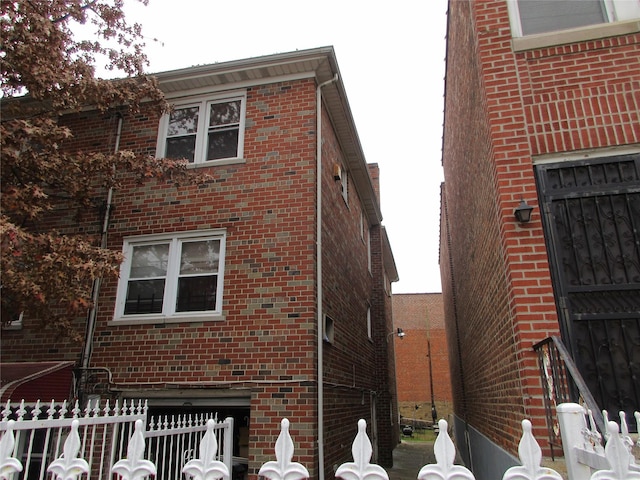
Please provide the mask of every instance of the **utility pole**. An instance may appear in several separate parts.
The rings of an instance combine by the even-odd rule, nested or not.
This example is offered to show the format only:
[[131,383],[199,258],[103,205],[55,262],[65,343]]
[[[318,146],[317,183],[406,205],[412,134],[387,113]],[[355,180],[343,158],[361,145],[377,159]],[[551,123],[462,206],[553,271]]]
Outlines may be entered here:
[[430,330],[428,330],[428,334],[427,343],[428,351],[427,356],[429,360],[429,380],[430,384],[431,404],[431,409],[432,421],[434,428],[437,420],[437,412],[435,404],[433,384],[432,361],[431,355],[430,338]]

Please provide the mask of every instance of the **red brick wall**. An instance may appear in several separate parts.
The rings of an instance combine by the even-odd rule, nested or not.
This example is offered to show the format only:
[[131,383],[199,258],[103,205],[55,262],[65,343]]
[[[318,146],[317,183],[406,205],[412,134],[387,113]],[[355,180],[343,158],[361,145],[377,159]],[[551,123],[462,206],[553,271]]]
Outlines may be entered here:
[[[417,293],[413,294],[393,294],[393,316],[395,326],[403,329],[405,336],[401,339],[394,336],[398,397],[401,415],[405,417],[432,420],[431,409],[431,379],[433,384],[433,396],[439,418],[446,418],[452,411],[452,396],[447,341],[444,320],[443,298],[441,293]],[[431,363],[428,356],[429,352],[428,343],[430,343]]]
[[[443,228],[441,265],[449,334],[455,339],[451,354],[454,373],[462,378],[453,382],[457,413],[498,444],[514,452],[519,438],[521,418],[528,417],[534,422],[534,433],[541,439],[545,434],[539,377],[532,345],[559,330],[536,189],[532,156],[628,144],[640,142],[640,121],[635,93],[639,89],[640,74],[637,66],[639,34],[514,53],[506,2],[488,1],[482,2],[450,2],[448,42],[445,130],[443,162],[445,173]],[[512,212],[522,198],[535,207],[533,221],[523,226],[515,223]]]
[[[474,32],[470,31],[472,10],[477,6],[471,2],[451,2],[449,15],[448,60],[444,156],[446,215],[450,237],[450,252],[453,270],[444,274],[443,278],[450,278],[453,285],[443,285],[443,295],[450,296],[455,287],[454,311],[449,300],[444,302],[448,325],[457,325],[457,332],[451,332],[459,344],[450,353],[450,357],[458,356],[452,376],[460,376],[460,382],[454,382],[454,401],[457,414],[504,448],[511,449],[519,440],[520,423],[525,413],[519,372],[522,366],[518,352],[522,348],[514,334],[514,320],[511,288],[507,271],[508,265],[503,238],[499,207],[499,181],[494,161],[495,147],[492,140],[487,101],[482,89],[484,82]],[[447,259],[442,259],[440,268],[447,269]]]
[[[117,281],[104,282],[101,291],[91,366],[109,369],[113,379],[113,395],[151,394],[169,397],[194,395],[189,386],[204,388],[214,397],[222,390],[250,401],[250,473],[272,457],[282,418],[289,417],[296,444],[296,460],[306,465],[313,477],[317,476],[316,202],[316,144],[315,81],[308,79],[248,88],[244,156],[247,163],[205,168],[215,179],[206,185],[180,187],[154,180],[139,185],[127,178],[115,193],[108,239],[109,248],[120,251],[125,236],[225,228],[227,233],[224,284],[224,320],[159,324],[125,325],[112,323]],[[325,348],[325,460],[327,479],[333,476],[332,465],[350,461],[350,446],[357,431],[357,420],[364,417],[371,426],[372,401],[379,403],[379,359],[367,334],[367,307],[374,306],[373,285],[383,277],[373,277],[368,269],[367,246],[361,235],[362,208],[357,190],[350,184],[348,206],[342,199],[340,184],[333,179],[333,164],[341,160],[340,148],[327,113],[323,114],[323,259],[324,311],[335,319],[335,342]],[[79,359],[82,346],[51,338],[25,319],[25,329],[2,337],[2,360]],[[78,133],[69,149],[94,149],[111,152],[115,136],[115,119],[89,112],[64,120]],[[121,148],[155,156],[158,118],[144,112],[133,115],[124,111]],[[57,216],[54,221],[70,230],[83,228],[99,233],[100,217],[97,211],[83,213],[90,221]],[[373,323],[383,329],[391,308],[374,311]],[[390,435],[379,435],[380,449],[391,455]],[[387,404],[378,408],[380,425],[390,424]],[[372,248],[374,258],[381,258],[379,243]]]

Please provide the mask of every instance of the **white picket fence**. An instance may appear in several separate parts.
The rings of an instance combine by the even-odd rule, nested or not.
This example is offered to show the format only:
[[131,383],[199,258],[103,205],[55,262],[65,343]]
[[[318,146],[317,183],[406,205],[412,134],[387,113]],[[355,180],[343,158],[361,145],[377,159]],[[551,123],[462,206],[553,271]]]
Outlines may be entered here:
[[[592,425],[588,425],[584,416],[589,414],[576,404],[562,404],[557,408],[570,480],[640,480],[640,471],[631,452],[634,446],[622,416],[622,432],[614,421],[608,422],[604,449]],[[218,443],[214,430],[216,421],[209,419],[195,458],[189,459],[181,469],[181,473],[192,480],[230,480],[230,466],[217,459]],[[475,480],[474,474],[463,466],[454,465],[455,447],[448,433],[446,420],[439,420],[439,433],[434,445],[436,464],[424,465],[417,474],[417,480]],[[533,436],[531,423],[525,419],[522,423],[523,432],[518,451],[522,465],[510,468],[503,475],[502,480],[562,480],[562,476],[553,469],[541,466],[542,454],[539,445]],[[366,431],[366,421],[361,419],[358,423],[358,431],[352,446],[353,461],[342,464],[336,471],[335,476],[344,480],[389,480],[387,472],[379,465],[371,464],[372,446]],[[159,474],[156,462],[144,458],[145,442],[143,419],[136,419],[134,431],[128,440],[126,457],[115,462],[110,471],[110,478],[115,475],[124,480],[138,480]],[[303,480],[309,478],[308,470],[302,464],[292,461],[294,456],[294,444],[289,432],[289,421],[284,418],[281,422],[281,431],[275,445],[276,460],[263,464],[258,473],[259,477],[271,480]],[[89,462],[77,456],[82,447],[79,434],[80,418],[74,418],[63,446],[63,454],[49,464],[47,470],[54,480],[77,480],[89,472]],[[4,433],[0,443],[0,480],[10,480],[25,467],[14,455],[16,421],[12,420],[0,425]],[[640,415],[636,413],[636,419],[640,421]]]
[[86,478],[101,480],[120,475],[124,478],[141,479],[140,474],[153,464],[153,474],[157,480],[182,479],[182,470],[186,463],[198,457],[198,451],[203,448],[203,442],[207,442],[207,452],[211,451],[211,444],[215,442],[215,460],[225,465],[227,470],[231,472],[233,457],[233,417],[222,421],[202,415],[150,418],[147,425],[147,402],[115,404],[112,409],[108,403],[102,408],[95,401],[82,410],[77,403],[70,411],[66,402],[60,403],[53,401],[46,406],[38,402],[34,405],[7,403],[0,416],[0,430],[3,434],[0,440],[0,480],[36,479],[73,480],[86,473]]
[[[573,403],[565,403],[557,406],[557,412],[569,480],[590,480],[611,479],[640,480],[640,468],[633,454],[634,449],[640,449],[640,438],[635,442],[630,436],[624,412],[620,412],[620,429],[617,423],[608,419],[608,413],[603,411],[607,431],[602,433],[597,430],[592,413],[581,406]],[[636,425],[640,427],[640,412],[635,412]]]

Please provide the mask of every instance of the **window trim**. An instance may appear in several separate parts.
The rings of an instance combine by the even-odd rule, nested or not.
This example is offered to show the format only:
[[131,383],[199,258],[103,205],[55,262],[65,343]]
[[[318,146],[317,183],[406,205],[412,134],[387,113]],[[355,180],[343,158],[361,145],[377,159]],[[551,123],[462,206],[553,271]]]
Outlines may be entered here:
[[372,271],[372,263],[371,242],[371,229],[370,227],[367,231],[367,236],[366,241],[367,251],[368,271],[371,275]]
[[[177,108],[199,105],[199,112],[194,161],[187,165],[191,168],[238,163],[244,163],[244,146],[246,123],[246,113],[247,93],[245,89],[240,91],[229,91],[222,93],[213,93],[170,99],[172,107]],[[237,152],[237,156],[211,160],[205,160],[207,133],[208,129],[207,124],[210,113],[208,106],[212,103],[218,103],[235,100],[240,100],[241,104]],[[160,118],[156,148],[156,158],[165,158],[167,137],[170,114],[166,113]]]
[[640,5],[633,11],[625,11],[615,6],[620,4],[618,0],[604,0],[608,22],[569,29],[528,35],[523,35],[517,0],[507,0],[513,46],[514,51],[522,51],[602,38],[613,36],[629,34],[640,32]]
[[345,167],[344,169],[343,167],[340,182],[341,194],[344,201],[347,206],[349,205],[349,200],[348,196],[349,192],[349,177],[348,172]]
[[22,312],[18,315],[18,319],[12,320],[9,323],[2,325],[2,331],[21,330],[22,330],[23,326],[23,322],[24,312]]
[[[123,242],[123,254],[125,258],[121,265],[112,324],[122,325],[127,324],[162,323],[221,320],[223,319],[223,302],[226,247],[226,229],[221,229],[182,232],[124,237]],[[185,241],[211,240],[220,240],[220,258],[218,264],[216,299],[216,306],[215,310],[194,312],[193,311],[175,312],[175,306],[178,284],[178,262],[176,246]],[[169,291],[163,303],[163,311],[159,313],[125,315],[124,312],[131,266],[131,254],[134,246],[162,243],[169,242],[170,246],[167,269],[165,290]]]

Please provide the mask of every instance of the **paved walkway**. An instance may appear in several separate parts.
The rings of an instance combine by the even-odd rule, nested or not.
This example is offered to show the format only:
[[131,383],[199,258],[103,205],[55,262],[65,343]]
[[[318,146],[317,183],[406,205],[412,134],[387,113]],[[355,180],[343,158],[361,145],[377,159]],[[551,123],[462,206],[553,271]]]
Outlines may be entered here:
[[402,442],[394,448],[393,455],[394,464],[393,468],[386,469],[390,480],[411,480],[416,479],[421,468],[427,464],[432,464],[436,462],[433,450],[433,442]]

